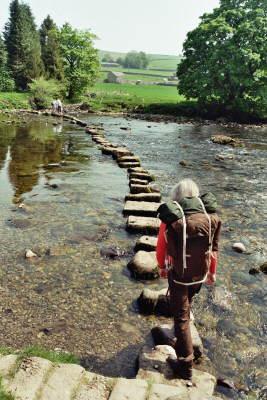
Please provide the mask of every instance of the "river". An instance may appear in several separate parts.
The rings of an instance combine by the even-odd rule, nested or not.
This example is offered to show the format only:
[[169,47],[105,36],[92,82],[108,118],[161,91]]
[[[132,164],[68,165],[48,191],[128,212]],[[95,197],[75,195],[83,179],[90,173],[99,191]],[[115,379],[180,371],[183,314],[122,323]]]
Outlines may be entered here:
[[[125,232],[125,219],[122,214],[124,197],[129,191],[127,171],[119,168],[110,156],[101,154],[96,145],[82,127],[49,117],[28,115],[19,118],[12,116],[16,123],[8,124],[1,122],[8,119],[7,114],[0,114],[0,201],[1,210],[0,235],[2,246],[0,280],[2,323],[0,329],[1,345],[19,349],[32,344],[39,344],[55,349],[68,350],[80,357],[84,366],[88,369],[105,375],[131,377],[135,376],[135,360],[139,350],[146,344],[152,345],[149,329],[162,322],[169,322],[169,318],[140,315],[135,302],[144,287],[159,289],[166,286],[166,280],[139,282],[130,276],[127,266],[134,254],[133,247],[139,236]],[[193,308],[196,324],[205,348],[202,363],[196,367],[218,376],[223,376],[252,389],[266,385],[267,310],[267,278],[265,274],[250,275],[249,270],[262,264],[267,258],[266,178],[267,160],[267,128],[228,128],[221,126],[208,126],[140,121],[132,119],[92,116],[84,114],[79,118],[102,129],[107,139],[125,146],[141,159],[142,166],[155,176],[152,186],[161,191],[163,202],[167,200],[171,187],[182,178],[189,177],[198,183],[201,192],[212,191],[218,202],[218,213],[224,222],[220,245],[215,292],[205,285],[195,300]],[[239,148],[215,144],[210,141],[211,135],[223,133],[242,140],[247,147]],[[122,248],[126,254],[113,261],[100,255],[101,248],[113,245]],[[231,247],[234,242],[243,242],[247,249],[247,254],[235,253]],[[37,258],[25,261],[24,254],[27,248],[39,254]],[[185,160],[189,166],[180,165],[181,160]]]

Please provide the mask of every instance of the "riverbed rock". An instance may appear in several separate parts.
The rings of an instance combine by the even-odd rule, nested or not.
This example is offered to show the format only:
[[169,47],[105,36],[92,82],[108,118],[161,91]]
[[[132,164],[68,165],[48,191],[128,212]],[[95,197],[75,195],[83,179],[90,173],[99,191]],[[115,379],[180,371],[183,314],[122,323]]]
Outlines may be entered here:
[[37,254],[33,252],[31,251],[33,250],[27,249],[25,253],[25,258],[30,258],[37,257]]
[[[151,332],[155,345],[168,345],[174,348],[177,340],[175,336],[174,327],[174,323],[166,324],[157,326],[152,328]],[[200,337],[193,321],[190,319],[190,328],[193,346],[195,360],[202,356],[203,352],[203,345]]]
[[212,136],[210,140],[214,143],[217,143],[223,145],[230,145],[236,147],[245,147],[244,143],[241,143],[238,139],[234,139],[228,136],[224,135],[215,135],[217,136]]
[[113,246],[109,247],[104,247],[100,250],[100,254],[106,257],[111,258],[116,258],[125,254],[125,251],[116,246]]
[[[165,288],[158,291],[152,290],[145,288],[141,293],[137,300],[137,302],[140,312],[149,315],[154,314],[158,314],[170,317],[171,316],[170,312],[169,299],[166,298],[168,288]],[[164,344],[162,343],[156,343],[159,344]]]
[[140,159],[139,157],[131,156],[124,156],[122,157],[117,159],[116,161],[118,164],[121,163],[130,162],[128,163],[135,162],[139,162],[140,164]]
[[158,240],[157,237],[147,236],[142,236],[137,242],[134,248],[135,253],[136,252],[140,250],[149,251],[154,251],[156,250],[157,240]]
[[232,245],[232,249],[237,252],[240,253],[244,253],[246,252],[246,248],[243,243],[235,243]]
[[134,277],[141,279],[149,279],[158,277],[158,273],[159,269],[156,257],[156,252],[150,252],[140,251],[135,254],[135,255],[133,259],[129,262],[127,266],[128,268],[131,272]]
[[158,208],[158,203],[151,202],[131,201],[126,201],[123,211],[123,215],[128,215],[145,216],[150,217],[156,217]]
[[131,167],[130,169],[129,167],[127,172],[129,173],[133,172],[134,173],[142,173],[149,174],[147,170],[143,167]]
[[158,234],[160,225],[160,221],[158,218],[148,217],[129,216],[127,220],[126,227],[127,230],[133,232],[143,233],[148,234]]
[[188,166],[188,164],[185,160],[181,160],[180,163],[180,165],[184,166]]
[[130,192],[131,194],[146,193],[151,193],[151,188],[147,185],[131,185],[130,188]]
[[154,192],[152,193],[145,193],[131,194],[131,193],[125,196],[125,201],[131,200],[132,201],[138,201],[155,202],[160,203],[161,199],[161,194],[159,193]]
[[263,273],[267,274],[267,262],[264,262],[260,267],[260,269]]
[[[207,398],[207,396],[212,396],[216,383],[216,378],[210,374],[193,368],[192,386],[188,387],[186,383],[183,379],[179,379],[178,375],[174,373],[170,366],[166,361],[169,355],[174,355],[176,357],[174,349],[170,346],[160,345],[152,349],[148,347],[144,347],[139,353],[138,359],[139,361],[139,369],[137,374],[137,378],[148,380],[153,382],[152,388],[154,384],[160,384],[169,385],[170,383],[178,389],[177,393],[172,393],[171,395],[178,394],[176,395],[183,396],[189,395],[202,396],[203,400]],[[155,397],[152,399],[163,399],[165,400],[168,392],[167,386],[165,392],[165,397]]]
[[141,162],[120,162],[122,163],[118,163],[118,166],[121,168],[126,168],[138,166],[142,165],[139,163]]

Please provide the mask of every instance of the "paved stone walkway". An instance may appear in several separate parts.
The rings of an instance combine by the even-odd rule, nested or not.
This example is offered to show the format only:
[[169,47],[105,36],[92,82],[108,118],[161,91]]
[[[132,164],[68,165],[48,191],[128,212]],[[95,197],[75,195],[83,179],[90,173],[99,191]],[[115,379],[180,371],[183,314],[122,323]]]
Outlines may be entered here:
[[[4,378],[2,382],[9,391],[19,400],[126,400],[177,400],[220,399],[212,395],[213,387],[209,390],[212,393],[200,394],[196,393],[196,384],[189,388],[186,381],[180,380],[179,385],[155,383],[144,379],[130,379],[120,378],[116,379],[102,376],[86,371],[81,366],[74,364],[54,364],[48,360],[37,357],[29,357],[24,359],[17,371],[13,375],[11,372],[15,365],[18,357],[14,355],[9,355],[0,357],[0,373]],[[203,380],[208,379],[206,373],[203,373]]]

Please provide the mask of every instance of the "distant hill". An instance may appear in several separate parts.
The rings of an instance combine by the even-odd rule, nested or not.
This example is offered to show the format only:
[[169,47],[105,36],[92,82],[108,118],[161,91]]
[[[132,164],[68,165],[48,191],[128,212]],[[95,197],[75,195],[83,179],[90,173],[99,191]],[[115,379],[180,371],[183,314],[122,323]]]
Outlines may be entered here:
[[[177,65],[180,61],[182,57],[181,56],[167,55],[147,54],[150,60],[149,66],[148,66],[147,70],[161,70],[161,71],[165,70],[174,71],[177,69]],[[98,52],[100,60],[104,57],[110,58],[114,61],[115,61],[120,57],[125,58],[125,57],[127,53],[112,52],[103,50],[99,50],[99,52]]]

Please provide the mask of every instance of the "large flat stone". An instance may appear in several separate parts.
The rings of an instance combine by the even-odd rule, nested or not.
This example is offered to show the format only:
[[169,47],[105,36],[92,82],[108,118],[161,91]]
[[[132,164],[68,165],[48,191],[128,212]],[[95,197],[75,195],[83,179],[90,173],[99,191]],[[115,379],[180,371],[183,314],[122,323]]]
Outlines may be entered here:
[[1,376],[5,376],[8,375],[16,363],[17,357],[16,355],[9,354],[11,355],[7,355],[0,358],[0,374]]
[[12,380],[8,383],[8,389],[20,400],[34,400],[37,394],[41,388],[43,383],[44,378],[48,370],[52,367],[52,363],[48,360],[37,357],[30,357],[25,359],[24,359],[19,369]]
[[121,162],[117,164],[119,165],[118,166],[121,168],[128,168],[134,166],[132,167],[136,166],[140,166],[141,165],[140,162]]
[[124,207],[123,211],[124,215],[134,215],[139,216],[156,217],[158,208],[159,207],[158,203],[150,202],[149,202],[128,201],[127,201],[124,206]]
[[139,162],[140,164],[140,158],[135,156],[124,156],[122,157],[117,159],[116,162],[119,163],[126,163]]
[[153,176],[147,173],[143,173],[131,172],[129,175],[129,179],[135,178],[138,179],[148,180],[150,182],[154,180]]
[[130,179],[129,184],[129,186],[137,184],[140,185],[148,185],[149,182],[147,180],[143,180],[132,178],[134,179]]
[[115,385],[109,398],[109,400],[145,400],[147,387],[148,387],[148,383],[146,381],[138,379],[132,379],[118,378],[118,379]]
[[139,239],[138,240],[134,248],[134,251],[144,250],[145,251],[155,251],[156,249],[158,239],[159,238],[150,236],[144,235],[146,236],[143,236]]
[[97,375],[87,371],[85,371],[82,381],[81,386],[80,384],[77,393],[77,397],[76,395],[75,400],[107,400],[109,397],[110,391],[109,387],[114,379],[105,376]]
[[159,269],[156,257],[156,252],[147,252],[140,250],[142,251],[137,252],[133,259],[129,262],[127,266],[128,268],[131,272],[134,277],[144,279],[149,279],[153,278],[158,277],[158,273]]
[[146,233],[155,234],[159,232],[160,222],[161,222],[158,218],[148,217],[129,216],[127,220],[126,228],[128,231],[142,233]]
[[120,158],[124,156],[132,156],[134,155],[131,151],[124,148],[118,148],[114,150],[112,154],[113,159],[117,159]]
[[41,400],[71,400],[73,390],[77,387],[80,380],[84,372],[84,370],[81,366],[73,364],[60,364],[55,367],[50,376],[48,380],[44,387],[41,398]]
[[131,173],[131,172],[142,173],[149,174],[147,170],[143,167],[132,167],[128,169],[128,172]]
[[[157,291],[151,290],[147,288],[143,290],[137,300],[138,305],[139,309],[142,313],[150,315],[155,314],[163,315],[169,317],[171,316],[170,310],[169,301],[166,296],[168,288],[167,287]],[[162,343],[154,343],[157,344],[170,344],[166,343],[160,342]],[[152,328],[155,329],[157,328]]]
[[131,185],[130,188],[130,192],[131,194],[146,193],[151,193],[151,188],[149,186],[141,185]]
[[125,196],[125,201],[129,200],[134,201],[140,201],[155,202],[160,203],[161,201],[161,194],[159,193],[140,193],[136,194],[129,194]]
[[166,361],[170,354],[175,355],[175,352],[173,348],[169,346],[157,346],[153,349],[145,347],[139,352],[139,369],[137,374],[137,378],[151,381],[157,384],[163,384],[170,385],[170,381],[173,386],[177,386],[181,390],[180,395],[186,395],[189,391],[196,396],[200,394],[204,400],[208,396],[212,396],[215,386],[217,381],[215,377],[208,373],[200,371],[194,368],[193,370],[192,387],[186,387],[186,381],[179,379],[178,375],[174,374],[172,369]]
[[208,396],[206,394],[204,398],[202,394],[197,394],[195,390],[192,391],[190,387],[184,388],[180,388],[176,386],[173,386],[161,384],[152,384],[148,400],[216,400],[220,399],[219,397],[215,396]]

